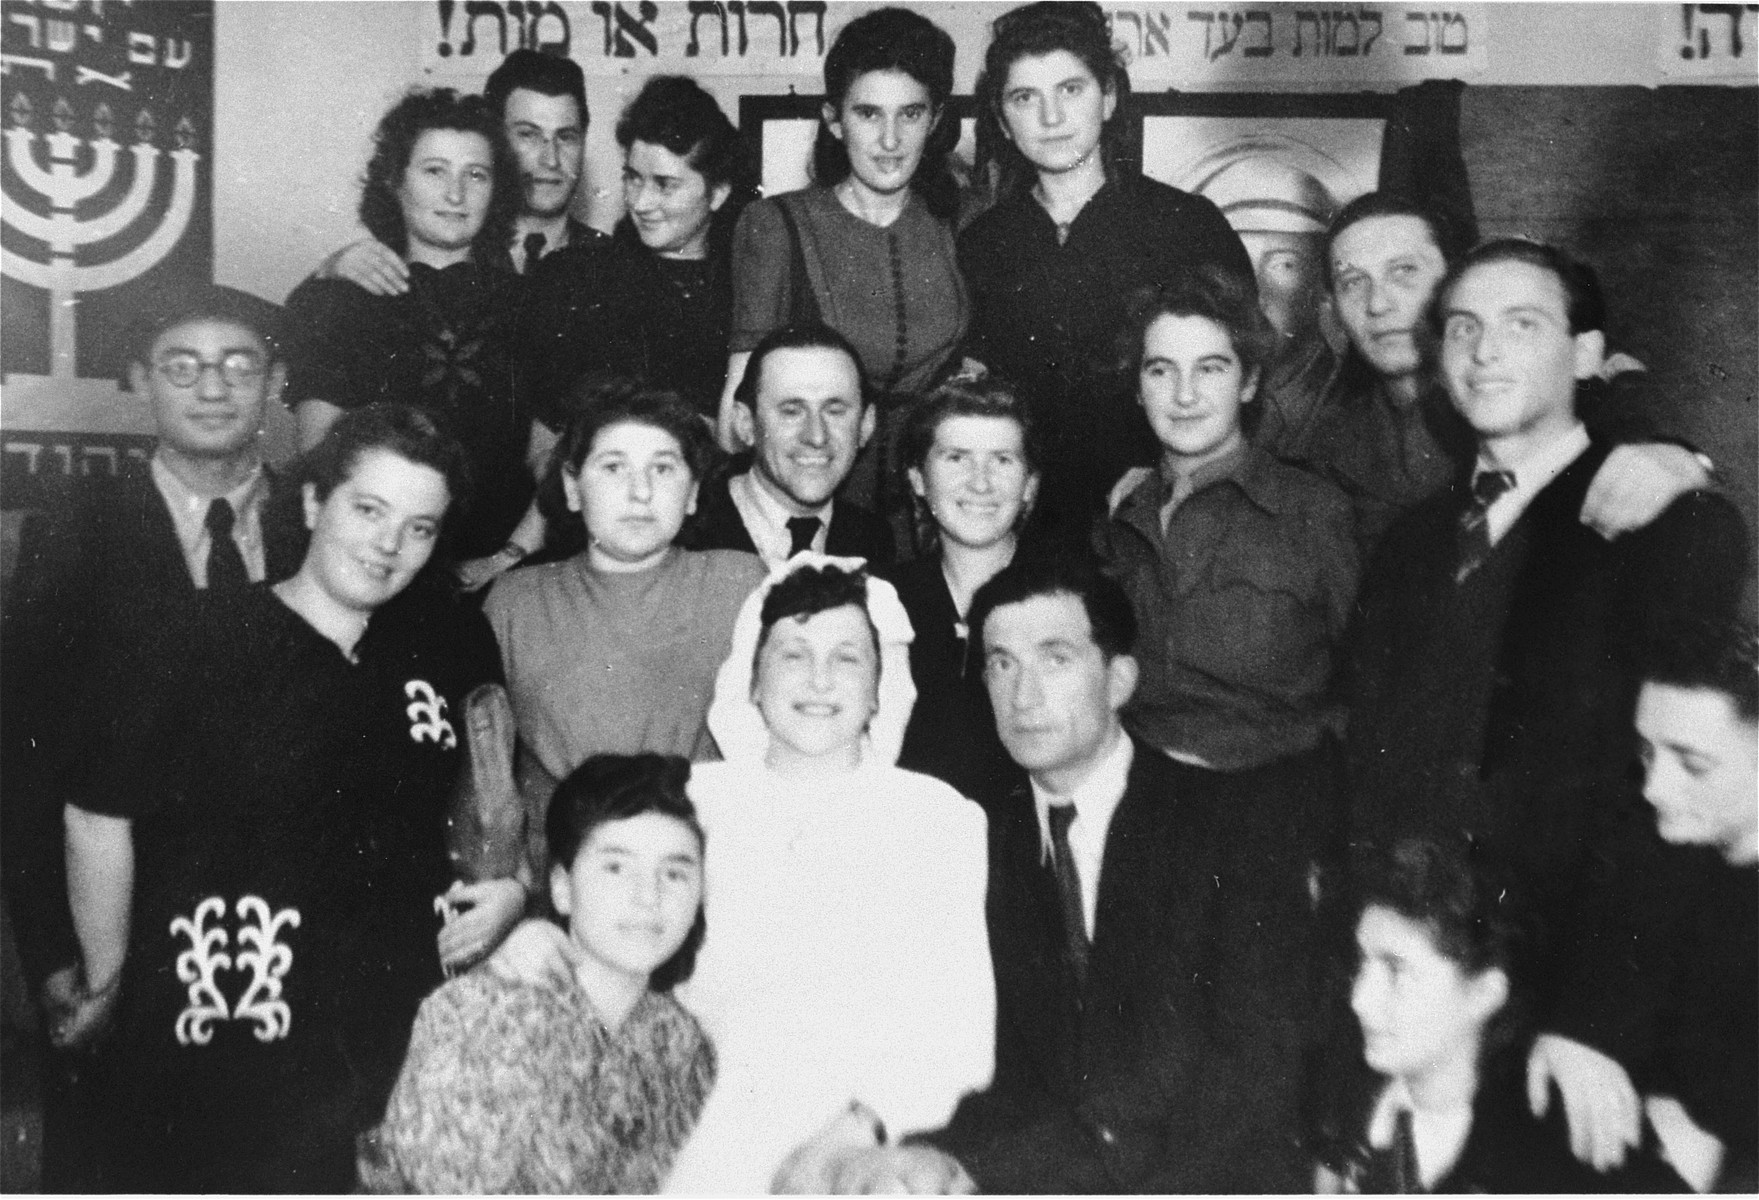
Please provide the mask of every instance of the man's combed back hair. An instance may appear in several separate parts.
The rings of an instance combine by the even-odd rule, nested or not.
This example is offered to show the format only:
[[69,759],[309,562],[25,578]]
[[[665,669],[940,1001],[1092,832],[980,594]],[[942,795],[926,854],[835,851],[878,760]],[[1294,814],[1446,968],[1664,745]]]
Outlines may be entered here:
[[1137,619],[1126,593],[1116,581],[1101,571],[1097,563],[1084,556],[1031,556],[1021,556],[980,588],[973,598],[968,624],[981,657],[985,623],[995,609],[1041,597],[1068,595],[1080,601],[1088,616],[1094,641],[1107,660],[1131,653],[1137,636]]
[[829,349],[842,352],[850,358],[861,381],[861,403],[866,404],[866,384],[860,356],[848,338],[828,325],[813,322],[781,327],[764,336],[752,351],[739,384],[735,390],[735,400],[749,407],[755,415],[757,408],[757,396],[764,362],[772,352],[791,349]]
[[1440,252],[1446,265],[1455,263],[1470,249],[1476,235],[1445,210],[1394,191],[1373,191],[1351,200],[1331,219],[1324,236],[1322,262],[1327,289],[1336,291],[1332,273],[1332,249],[1337,240],[1347,229],[1370,218],[1402,216],[1416,218],[1427,227],[1431,241]]
[[[684,757],[647,752],[632,755],[600,754],[588,757],[556,787],[550,801],[545,825],[551,864],[571,872],[574,860],[595,829],[609,823],[654,813],[675,819],[691,829],[702,852],[706,853],[706,837],[687,792],[691,766]],[[706,932],[706,918],[701,905],[692,928],[677,952],[654,971],[649,980],[651,989],[664,992],[689,977]]]
[[1569,332],[1573,335],[1604,330],[1606,315],[1604,298],[1597,275],[1591,267],[1553,245],[1524,238],[1502,238],[1480,244],[1454,264],[1437,288],[1429,313],[1432,331],[1439,337],[1443,331],[1452,290],[1467,272],[1478,267],[1498,263],[1521,263],[1548,272],[1558,279],[1564,293]]
[[1650,637],[1639,666],[1642,680],[1689,690],[1711,691],[1727,697],[1741,721],[1759,725],[1759,644],[1753,624],[1737,619],[1679,618]]
[[515,89],[524,89],[548,96],[568,96],[577,102],[583,132],[589,123],[584,73],[579,64],[564,56],[523,48],[510,53],[488,78],[484,87],[483,98],[498,117],[503,117],[507,98]]

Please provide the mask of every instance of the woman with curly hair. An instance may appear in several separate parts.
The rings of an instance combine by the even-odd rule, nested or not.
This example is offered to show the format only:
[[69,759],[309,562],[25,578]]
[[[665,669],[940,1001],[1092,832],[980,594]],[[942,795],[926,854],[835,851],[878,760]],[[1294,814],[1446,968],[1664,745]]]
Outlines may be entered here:
[[541,544],[542,521],[531,507],[535,461],[541,461],[552,441],[518,401],[512,379],[521,282],[511,269],[507,249],[520,194],[518,174],[494,110],[481,98],[443,89],[411,91],[380,120],[364,181],[358,215],[373,236],[406,257],[412,270],[407,294],[377,296],[344,279],[310,279],[298,286],[287,300],[291,338],[287,401],[297,415],[302,446],[313,446],[342,412],[382,400],[410,401],[434,417],[465,445],[476,487],[476,504],[451,527],[443,552],[467,588],[478,587]]

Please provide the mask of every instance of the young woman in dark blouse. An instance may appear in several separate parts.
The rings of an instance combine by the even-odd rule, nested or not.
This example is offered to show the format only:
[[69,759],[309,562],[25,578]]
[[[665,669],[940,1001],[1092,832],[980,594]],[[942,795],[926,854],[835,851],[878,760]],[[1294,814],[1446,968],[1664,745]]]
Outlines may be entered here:
[[462,965],[493,946],[524,910],[525,888],[510,878],[451,888],[449,899],[472,909],[442,928],[434,904],[453,878],[446,847],[446,805],[462,760],[464,696],[500,675],[493,637],[480,615],[419,574],[432,556],[445,515],[466,484],[462,449],[419,409],[380,404],[343,416],[303,467],[302,504],[311,546],[293,578],[214,600],[200,638],[179,647],[178,661],[141,662],[119,680],[97,781],[68,807],[69,888],[86,978],[99,986],[71,1018],[84,1028],[106,1007],[117,1018],[105,1115],[117,1191],[346,1192],[353,1182],[353,1138],[383,1111],[420,998],[441,981],[443,965]]
[[695,81],[676,75],[649,78],[618,120],[616,136],[624,155],[623,190],[626,213],[609,243],[571,247],[545,258],[531,280],[527,344],[521,356],[521,387],[533,407],[553,429],[562,429],[561,402],[583,376],[602,374],[640,378],[653,387],[677,391],[710,420],[714,419],[724,380],[733,303],[732,230],[755,189],[746,147],[714,98]]
[[410,265],[410,287],[403,295],[375,295],[344,279],[307,279],[287,299],[290,367],[286,398],[298,420],[302,447],[313,447],[342,412],[380,401],[412,402],[443,424],[466,448],[474,486],[474,503],[450,527],[441,558],[453,562],[466,588],[478,588],[541,545],[542,522],[530,504],[535,489],[534,464],[545,456],[554,438],[535,422],[514,391],[514,361],[524,285],[511,268],[507,247],[520,193],[518,171],[506,146],[499,115],[481,98],[439,89],[411,92],[380,120],[360,202],[360,220],[379,241],[401,253]]
[[1130,381],[1117,376],[1111,364],[1111,340],[1122,322],[1127,299],[1137,288],[1161,282],[1177,267],[1207,263],[1227,265],[1252,276],[1251,262],[1239,238],[1211,202],[1142,176],[1125,151],[1129,78],[1110,39],[1106,15],[1097,3],[1033,3],[999,17],[977,87],[980,170],[996,177],[998,202],[959,235],[959,260],[971,296],[972,318],[965,354],[1024,387],[1042,423],[1046,444],[1042,504],[1058,517],[1079,522],[1091,517],[1124,467],[1151,460],[1153,441],[1131,401]]

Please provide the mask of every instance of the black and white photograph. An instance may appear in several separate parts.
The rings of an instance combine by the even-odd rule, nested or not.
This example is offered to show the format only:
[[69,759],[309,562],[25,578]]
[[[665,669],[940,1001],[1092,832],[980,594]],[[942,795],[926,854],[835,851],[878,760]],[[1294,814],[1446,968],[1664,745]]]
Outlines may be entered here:
[[1759,4],[903,0],[0,0],[0,1192],[31,1194],[1638,1194],[1759,1190]]

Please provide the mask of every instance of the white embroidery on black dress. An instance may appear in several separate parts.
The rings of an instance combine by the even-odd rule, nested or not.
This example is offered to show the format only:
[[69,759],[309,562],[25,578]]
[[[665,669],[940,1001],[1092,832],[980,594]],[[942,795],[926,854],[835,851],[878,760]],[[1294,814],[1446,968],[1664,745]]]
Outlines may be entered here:
[[412,701],[405,710],[411,723],[410,734],[413,741],[433,741],[443,749],[454,749],[457,743],[456,734],[446,715],[448,706],[445,698],[438,695],[430,684],[422,680],[411,680],[405,684],[404,693]]
[[180,1045],[208,1045],[214,1035],[211,1023],[217,1020],[252,1020],[258,1024],[253,1032],[259,1041],[268,1042],[287,1037],[291,1024],[291,1008],[281,997],[282,983],[293,963],[293,951],[278,939],[283,928],[298,928],[301,918],[297,909],[287,908],[272,914],[266,901],[255,895],[239,898],[234,912],[243,923],[237,935],[241,949],[236,956],[236,968],[253,973],[242,997],[230,1008],[215,979],[217,972],[231,968],[235,958],[224,951],[231,939],[226,928],[209,924],[224,918],[227,904],[220,895],[202,899],[191,916],[179,916],[170,921],[170,933],[189,939],[190,947],[179,954],[174,965],[179,980],[188,986],[188,1003],[175,1020],[174,1031]]
[[207,928],[207,922],[225,917],[225,901],[217,895],[201,900],[192,917],[178,916],[170,922],[170,934],[187,937],[192,946],[178,955],[175,966],[178,979],[188,985],[189,1003],[176,1019],[175,1033],[180,1045],[206,1045],[212,1038],[211,1021],[228,1019],[229,1009],[214,980],[216,971],[230,967],[232,958],[220,949],[228,944],[229,936],[225,928]]
[[259,1041],[268,1042],[287,1036],[291,1023],[290,1006],[280,998],[283,978],[292,967],[293,955],[290,947],[277,940],[282,927],[298,928],[301,919],[298,910],[289,907],[271,915],[268,904],[258,896],[241,897],[236,904],[236,914],[247,922],[239,932],[239,942],[252,947],[237,954],[237,967],[253,971],[249,986],[234,1008],[233,1019],[250,1019],[259,1023],[254,1033]]

